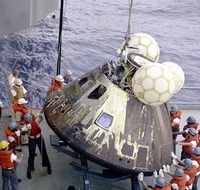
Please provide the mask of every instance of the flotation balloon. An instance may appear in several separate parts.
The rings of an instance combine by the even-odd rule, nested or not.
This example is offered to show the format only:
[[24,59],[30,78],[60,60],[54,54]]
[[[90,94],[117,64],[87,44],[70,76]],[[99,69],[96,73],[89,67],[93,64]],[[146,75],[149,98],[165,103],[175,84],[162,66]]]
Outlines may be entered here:
[[152,106],[160,105],[166,102],[171,98],[174,93],[175,89],[175,83],[173,79],[173,75],[166,66],[163,65],[158,63],[147,63],[139,68],[134,75],[132,79],[132,87],[134,95],[142,102],[145,104],[154,105]]
[[[134,57],[134,61],[140,65],[147,64],[145,63],[152,62],[157,62],[159,58],[160,54],[160,51],[159,46],[155,39],[153,37],[146,33],[136,33],[130,35],[130,39],[128,43],[127,54],[129,54],[133,53]],[[136,55],[138,54],[142,56],[140,56]]]
[[176,93],[183,87],[185,80],[185,76],[183,71],[181,67],[177,64],[173,62],[164,62],[163,65],[165,65],[172,73],[174,77],[174,79],[173,79],[175,82],[175,93]]

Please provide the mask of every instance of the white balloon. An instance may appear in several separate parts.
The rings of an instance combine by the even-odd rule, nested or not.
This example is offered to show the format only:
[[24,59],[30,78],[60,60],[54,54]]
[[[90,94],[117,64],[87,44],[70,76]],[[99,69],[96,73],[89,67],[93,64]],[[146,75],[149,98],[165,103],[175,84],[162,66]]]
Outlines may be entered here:
[[147,63],[139,68],[134,75],[132,79],[132,85],[133,91],[135,95],[139,100],[145,104],[154,105],[152,106],[160,105],[166,102],[171,98],[174,93],[175,89],[175,83],[173,79],[173,75],[168,68],[161,64],[157,63]]
[[185,80],[185,76],[183,71],[181,67],[177,64],[173,62],[164,62],[163,65],[164,65],[169,68],[169,69],[172,73],[174,77],[175,85],[176,86],[175,89],[175,93],[176,93],[183,87]]
[[[157,62],[159,58],[160,54],[160,51],[159,46],[155,39],[153,37],[146,33],[136,33],[130,35],[130,40],[128,43],[128,54],[131,53],[135,53],[141,55],[145,57],[137,56],[137,54],[134,58],[134,61],[141,65],[151,62]],[[123,44],[122,47],[124,44],[123,42]]]

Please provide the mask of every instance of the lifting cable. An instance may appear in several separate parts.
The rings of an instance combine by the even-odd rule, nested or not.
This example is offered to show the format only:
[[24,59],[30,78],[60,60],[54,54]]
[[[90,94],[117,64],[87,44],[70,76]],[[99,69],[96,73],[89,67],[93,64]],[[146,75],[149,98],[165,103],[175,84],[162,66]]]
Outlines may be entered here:
[[127,30],[126,34],[124,38],[125,40],[124,47],[123,45],[122,51],[126,49],[127,46],[130,39],[130,35],[131,25],[131,18],[132,12],[133,0],[129,0],[129,14],[128,23]]
[[60,74],[61,66],[61,56],[62,40],[62,36],[63,20],[63,14],[64,0],[61,0],[60,3],[60,14],[59,27],[59,31],[58,42],[58,46],[57,50],[58,54],[57,65],[57,72],[56,72],[58,76]]

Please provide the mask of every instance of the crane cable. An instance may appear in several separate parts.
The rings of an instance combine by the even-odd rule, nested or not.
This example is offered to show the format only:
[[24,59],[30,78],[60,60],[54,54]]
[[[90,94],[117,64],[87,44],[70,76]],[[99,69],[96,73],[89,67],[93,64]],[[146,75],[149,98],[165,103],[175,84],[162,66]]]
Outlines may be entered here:
[[61,67],[61,54],[62,40],[62,36],[63,20],[63,12],[64,4],[64,0],[61,0],[60,3],[60,15],[59,26],[59,30],[58,43],[58,47],[57,51],[58,51],[57,68],[57,75],[61,74],[60,73]]
[[125,38],[126,42],[127,43],[130,38],[131,23],[131,19],[132,11],[133,0],[129,0],[129,12],[128,25],[126,34],[124,38]]

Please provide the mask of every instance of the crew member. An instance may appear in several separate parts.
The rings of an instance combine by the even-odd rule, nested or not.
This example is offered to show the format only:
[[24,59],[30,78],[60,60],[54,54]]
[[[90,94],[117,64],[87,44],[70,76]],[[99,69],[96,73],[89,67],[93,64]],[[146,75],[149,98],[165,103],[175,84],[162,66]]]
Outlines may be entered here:
[[190,178],[189,176],[185,174],[182,168],[177,167],[176,166],[175,171],[176,172],[172,173],[169,171],[164,170],[166,169],[162,170],[173,178],[171,179],[170,183],[173,184],[177,184],[179,188],[179,190],[185,190],[187,186],[186,187],[187,182]]
[[49,175],[50,174],[52,173],[51,166],[46,150],[46,148],[44,140],[41,133],[41,128],[39,127],[39,123],[36,122],[38,121],[37,119],[33,114],[27,113],[26,113],[24,117],[24,120],[26,125],[29,130],[28,135],[29,133],[28,140],[29,157],[28,159],[27,178],[30,179],[31,179],[31,171],[34,171],[34,162],[36,146],[37,145],[41,154],[42,158],[42,165],[43,167],[47,167],[47,171]]
[[2,189],[5,190],[9,190],[9,181],[10,181],[12,189],[13,190],[17,190],[18,188],[18,181],[15,164],[17,163],[21,163],[23,156],[23,154],[21,154],[20,158],[17,158],[17,157],[13,152],[11,149],[10,151],[8,147],[10,143],[4,140],[3,140],[1,141],[0,142],[0,164],[2,168],[2,174],[3,184]]
[[[170,119],[171,123],[172,133],[174,133],[173,136],[173,141],[175,141],[177,137],[177,134],[175,133],[179,132],[180,128],[180,121],[182,113],[178,108],[176,105],[174,105],[170,107]],[[174,154],[176,151],[176,146],[174,143]]]
[[195,128],[193,129],[197,130],[199,123],[197,123],[195,118],[193,116],[189,116],[186,121],[187,121],[187,126],[186,124],[183,128],[184,131],[189,128]]
[[52,80],[50,88],[48,92],[49,93],[60,90],[61,89],[64,87],[64,79],[62,75],[58,75]]
[[16,148],[20,145],[21,138],[20,135],[20,131],[19,131],[17,123],[13,122],[12,122],[6,127],[5,128],[5,132],[7,139],[9,143],[9,150],[13,150],[15,153],[15,149],[16,150],[20,152],[22,152],[21,148],[17,148],[19,149]]
[[155,186],[152,188],[148,187],[146,183],[144,182],[143,177],[144,179],[144,174],[142,173],[141,172],[138,176],[138,178],[140,181],[144,189],[145,190],[171,190],[171,185],[167,183],[166,183],[164,178],[160,176],[156,177],[155,181],[153,182],[155,182]]
[[191,158],[192,154],[192,153],[194,149],[197,145],[199,141],[198,139],[198,135],[196,130],[193,128],[189,128],[186,136],[184,140],[180,141],[175,142],[177,143],[175,144],[180,145],[182,146],[181,159],[182,160],[187,158]]
[[196,161],[199,165],[197,175],[196,173],[195,181],[194,179],[192,190],[198,190],[197,187],[198,187],[197,184],[198,180],[200,177],[200,147],[196,147],[193,152],[191,159],[192,160]]
[[191,159],[185,159],[183,160],[184,166],[184,173],[190,177],[190,178],[187,182],[187,184],[186,184],[189,189],[193,188],[192,187],[192,185],[195,179],[195,177],[197,173],[199,165],[196,161],[192,161]]
[[24,115],[29,112],[27,105],[28,102],[23,98],[19,98],[17,101],[17,103],[14,103],[13,106],[12,105],[15,115],[16,122],[20,122],[19,123],[24,119]]
[[22,98],[26,97],[27,93],[27,91],[22,84],[24,83],[20,80],[22,79],[16,78],[14,81],[14,86],[12,86],[11,90],[12,100],[12,104],[18,103],[16,102],[21,98]]
[[64,80],[65,85],[66,84],[72,81],[73,80],[72,75],[73,74],[71,70],[67,69],[64,74],[64,78],[63,76]]

